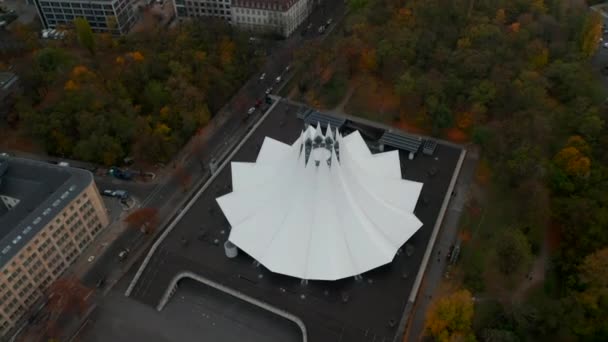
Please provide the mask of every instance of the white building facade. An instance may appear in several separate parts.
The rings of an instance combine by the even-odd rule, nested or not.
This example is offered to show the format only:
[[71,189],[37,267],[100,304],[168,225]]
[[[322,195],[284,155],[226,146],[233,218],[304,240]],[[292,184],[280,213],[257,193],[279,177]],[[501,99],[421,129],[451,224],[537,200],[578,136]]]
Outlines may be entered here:
[[232,23],[237,26],[254,31],[263,31],[274,32],[286,37],[292,34],[306,19],[310,14],[312,10],[313,0],[258,0],[254,1],[248,0],[234,0],[232,8]]
[[226,20],[226,21],[230,22],[232,17],[231,12],[231,0],[174,0],[175,12],[178,18],[214,17]]
[[223,19],[240,28],[258,32],[271,32],[279,34],[286,37],[292,34],[306,19],[310,14],[313,8],[314,0],[174,0],[175,11],[178,18],[215,17]]

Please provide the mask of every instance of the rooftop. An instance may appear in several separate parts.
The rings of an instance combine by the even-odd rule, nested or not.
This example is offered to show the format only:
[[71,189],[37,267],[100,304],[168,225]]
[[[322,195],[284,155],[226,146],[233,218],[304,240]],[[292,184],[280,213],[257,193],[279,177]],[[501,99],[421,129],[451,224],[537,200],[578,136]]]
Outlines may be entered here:
[[92,173],[84,170],[60,166],[32,160],[16,158],[0,158],[0,196],[16,199],[18,203],[9,210],[0,202],[0,268],[9,260],[43,228],[93,181]]
[[[231,167],[223,168],[214,180],[161,243],[133,290],[132,297],[156,308],[173,277],[183,270],[191,271],[297,316],[306,324],[309,341],[392,341],[397,329],[396,325],[402,316],[426,247],[461,151],[459,147],[440,143],[432,156],[419,152],[413,160],[408,159],[409,153],[386,144],[383,151],[398,150],[402,179],[425,183],[414,212],[423,225],[399,251],[391,263],[365,273],[358,281],[352,277],[335,281],[309,281],[307,285],[302,285],[299,279],[274,273],[255,263],[251,257],[241,250],[236,258],[230,259],[225,256],[223,245],[230,232],[230,226],[215,199],[232,191]],[[266,137],[291,145],[300,136],[303,126],[302,107],[285,103],[279,103],[230,161],[254,163]],[[373,151],[377,152],[378,141],[385,129],[347,117],[339,132],[345,137],[356,128]]]

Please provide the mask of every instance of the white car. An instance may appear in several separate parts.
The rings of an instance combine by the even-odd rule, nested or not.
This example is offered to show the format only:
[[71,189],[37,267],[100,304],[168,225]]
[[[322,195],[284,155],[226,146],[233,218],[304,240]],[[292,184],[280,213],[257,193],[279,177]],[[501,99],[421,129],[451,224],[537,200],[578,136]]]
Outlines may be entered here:
[[273,91],[273,87],[270,87],[266,89],[265,94],[268,95]]
[[275,81],[276,83],[280,83],[282,79],[281,76],[277,76],[279,77],[276,77]]
[[93,256],[92,254],[87,260],[88,262],[92,262],[95,258],[94,254]]
[[256,109],[255,107],[252,107],[248,109],[247,113],[250,115],[254,113]]
[[604,48],[608,48],[608,43],[604,43],[603,46]]
[[289,65],[287,65],[285,69],[285,72],[288,72],[290,70],[291,66]]
[[265,73],[262,73],[259,79],[262,80],[264,80],[266,75]]

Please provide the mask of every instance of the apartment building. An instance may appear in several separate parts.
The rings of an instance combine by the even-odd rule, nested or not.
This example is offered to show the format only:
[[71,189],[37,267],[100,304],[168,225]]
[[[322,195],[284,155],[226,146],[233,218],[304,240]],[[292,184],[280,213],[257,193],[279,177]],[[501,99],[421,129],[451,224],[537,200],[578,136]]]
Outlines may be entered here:
[[254,31],[265,31],[274,32],[286,37],[290,36],[306,19],[310,15],[313,5],[313,0],[233,0],[232,9],[232,24],[236,26]]
[[174,0],[175,12],[177,16],[182,18],[187,17],[214,17],[223,19],[229,22],[231,21],[231,0]]
[[90,172],[84,170],[58,166],[36,161],[14,158],[0,158],[0,336],[4,336],[22,320],[27,319],[28,310],[41,297],[52,282],[59,277],[109,222],[107,212]]
[[292,34],[295,29],[310,15],[313,6],[314,0],[174,0],[175,10],[178,18],[217,17],[225,20],[237,27],[258,32],[273,32],[286,37]]
[[59,26],[67,26],[72,25],[74,19],[80,17],[86,18],[94,32],[110,32],[114,34],[126,34],[136,21],[136,14],[134,8],[135,0],[34,0],[36,8],[44,28],[56,28]]

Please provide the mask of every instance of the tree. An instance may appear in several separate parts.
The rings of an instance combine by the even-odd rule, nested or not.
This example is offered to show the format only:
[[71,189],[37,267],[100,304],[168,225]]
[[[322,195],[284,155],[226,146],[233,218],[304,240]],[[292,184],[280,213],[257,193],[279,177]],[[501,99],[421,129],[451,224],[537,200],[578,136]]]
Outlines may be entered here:
[[187,192],[188,188],[190,185],[192,181],[192,177],[190,173],[186,170],[184,166],[180,164],[175,170],[174,172],[174,176],[178,181],[181,187],[183,192]]
[[144,234],[151,234],[157,227],[159,223],[158,209],[154,208],[144,207],[136,210],[129,214],[124,220],[125,223],[129,226],[127,227],[141,230]]
[[585,20],[581,38],[581,52],[587,57],[591,57],[595,52],[598,46],[599,39],[602,35],[602,20],[600,14],[591,10],[591,14],[586,17]]
[[567,146],[558,152],[554,158],[554,163],[569,176],[583,177],[587,175],[590,170],[591,163],[589,158],[583,155],[581,151],[575,147],[571,146]]
[[75,27],[79,43],[85,48],[93,55],[95,54],[95,39],[91,28],[88,22],[85,18],[79,17],[74,20]]
[[578,298],[589,309],[596,312],[603,306],[604,310],[608,309],[608,248],[605,248],[587,256],[579,267],[579,277],[584,289],[579,294]]
[[521,230],[513,228],[506,228],[498,235],[494,242],[496,254],[496,261],[499,271],[506,275],[510,275],[517,274],[528,269],[532,261],[531,247],[526,237]]
[[94,290],[85,287],[77,278],[69,277],[58,279],[52,283],[48,290],[48,301],[46,309],[49,313],[46,330],[51,333],[50,336],[57,337],[61,317],[65,315],[75,314],[80,315],[86,311],[90,304],[88,299]]
[[429,310],[426,320],[426,329],[433,338],[440,342],[454,341],[459,339],[463,339],[467,341],[475,341],[472,329],[472,322],[474,311],[474,303],[471,293],[467,290],[460,290],[446,297],[440,299],[433,304]]

